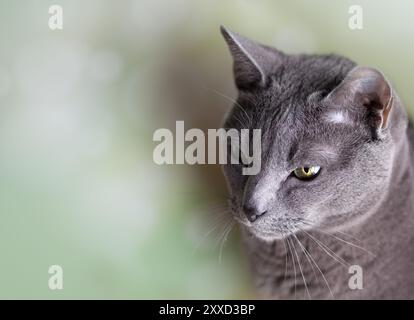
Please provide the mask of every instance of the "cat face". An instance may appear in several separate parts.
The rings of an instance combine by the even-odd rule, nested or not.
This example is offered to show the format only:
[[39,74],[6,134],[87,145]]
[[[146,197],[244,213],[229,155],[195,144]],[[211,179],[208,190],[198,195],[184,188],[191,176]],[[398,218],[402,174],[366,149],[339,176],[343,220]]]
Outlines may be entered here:
[[279,239],[300,230],[341,228],[368,217],[380,203],[387,189],[392,170],[392,153],[395,143],[391,131],[403,127],[398,121],[398,111],[394,111],[393,93],[390,86],[381,73],[371,68],[357,67],[348,59],[333,55],[286,55],[272,48],[257,44],[248,39],[222,28],[222,32],[233,56],[235,81],[239,92],[237,103],[226,119],[224,127],[240,129],[262,129],[261,154],[261,171],[255,176],[243,176],[240,165],[224,165],[223,169],[230,189],[232,214],[252,233],[263,240]]

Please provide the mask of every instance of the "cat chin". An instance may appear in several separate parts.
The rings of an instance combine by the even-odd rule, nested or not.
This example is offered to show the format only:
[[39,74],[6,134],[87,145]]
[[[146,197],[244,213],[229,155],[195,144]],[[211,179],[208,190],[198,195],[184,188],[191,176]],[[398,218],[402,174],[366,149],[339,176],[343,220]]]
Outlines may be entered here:
[[272,236],[255,236],[262,241],[269,243],[273,243],[273,242],[282,240],[286,238],[286,234],[285,236],[279,235],[276,235]]
[[298,231],[296,230],[283,232],[266,232],[258,231],[254,229],[250,228],[247,229],[248,233],[259,240],[270,243],[281,240],[285,239],[291,235],[296,233]]

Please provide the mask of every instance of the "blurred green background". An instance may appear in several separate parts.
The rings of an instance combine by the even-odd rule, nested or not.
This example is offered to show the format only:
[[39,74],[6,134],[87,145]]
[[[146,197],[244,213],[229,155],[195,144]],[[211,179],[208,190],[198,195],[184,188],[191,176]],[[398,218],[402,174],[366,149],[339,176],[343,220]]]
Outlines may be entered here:
[[[255,298],[250,283],[248,269],[236,228],[231,231],[226,242],[224,235],[229,218],[225,211],[226,188],[219,166],[156,166],[152,160],[152,133],[159,128],[174,128],[175,120],[184,120],[187,128],[218,128],[231,103],[225,96],[235,97],[230,56],[219,32],[219,25],[223,24],[235,31],[290,53],[340,53],[362,64],[380,68],[388,77],[409,110],[414,93],[411,87],[413,71],[414,2],[408,0],[392,1],[269,1],[235,0],[230,1],[150,0],[123,1],[93,0],[84,1],[0,0],[0,298]],[[52,291],[48,287],[48,267],[54,264],[62,266],[64,273],[64,289]],[[63,6],[63,30],[51,31],[48,26],[48,7],[54,4]],[[349,5],[358,4],[363,7],[363,30],[349,30]]]

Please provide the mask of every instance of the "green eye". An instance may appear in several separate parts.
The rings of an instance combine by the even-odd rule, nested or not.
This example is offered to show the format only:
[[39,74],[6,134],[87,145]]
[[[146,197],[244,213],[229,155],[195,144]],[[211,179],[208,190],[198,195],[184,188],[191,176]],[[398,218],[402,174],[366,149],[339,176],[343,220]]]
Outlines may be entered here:
[[301,180],[310,180],[316,177],[319,173],[321,168],[318,166],[311,166],[309,167],[301,167],[294,170],[293,173],[295,177]]

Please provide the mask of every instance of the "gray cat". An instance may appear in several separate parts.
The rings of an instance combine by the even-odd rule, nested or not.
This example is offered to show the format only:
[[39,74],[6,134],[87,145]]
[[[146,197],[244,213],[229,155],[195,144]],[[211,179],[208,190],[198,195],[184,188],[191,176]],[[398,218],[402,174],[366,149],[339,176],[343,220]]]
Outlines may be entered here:
[[414,157],[413,150],[414,132],[399,99],[381,72],[371,68],[358,66],[349,59],[335,55],[288,55],[273,48],[256,43],[222,27],[221,31],[228,45],[234,61],[234,75],[238,93],[237,102],[225,121],[224,128],[262,129],[261,171],[258,175],[246,176],[241,173],[242,165],[223,165],[230,192],[230,205],[233,217],[240,222],[257,289],[262,297],[281,299],[414,299]]

